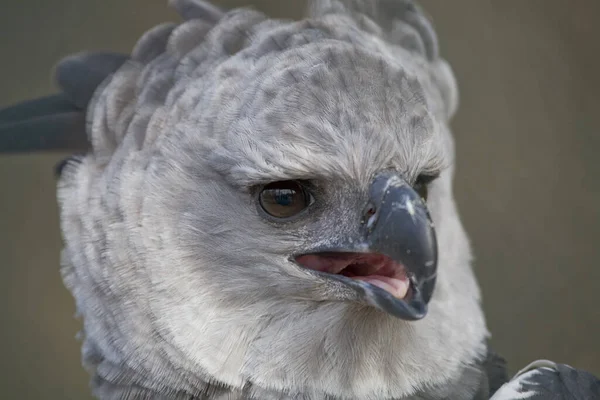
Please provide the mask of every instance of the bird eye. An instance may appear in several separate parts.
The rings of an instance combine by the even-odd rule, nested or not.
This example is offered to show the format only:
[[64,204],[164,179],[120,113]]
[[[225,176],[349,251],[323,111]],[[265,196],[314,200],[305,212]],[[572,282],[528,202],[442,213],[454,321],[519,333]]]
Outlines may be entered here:
[[265,212],[271,216],[278,218],[289,218],[299,213],[308,207],[311,202],[311,197],[308,191],[299,183],[295,181],[281,181],[271,183],[265,186],[260,193],[259,198],[260,205]]
[[427,201],[428,195],[428,184],[434,180],[439,176],[433,175],[419,175],[414,183],[413,187],[423,200],[423,201]]

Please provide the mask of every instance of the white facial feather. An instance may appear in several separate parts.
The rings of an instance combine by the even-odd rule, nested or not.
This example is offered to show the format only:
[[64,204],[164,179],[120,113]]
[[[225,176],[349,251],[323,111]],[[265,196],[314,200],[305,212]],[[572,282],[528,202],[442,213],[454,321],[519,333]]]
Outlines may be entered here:
[[[349,16],[340,1],[316,1],[311,20],[299,22],[272,21],[255,11],[239,10],[227,14],[217,23],[194,18],[175,27],[163,25],[144,37],[135,49],[133,59],[99,89],[87,115],[94,149],[80,164],[67,166],[59,185],[59,199],[65,244],[62,273],[84,322],[84,361],[97,370],[96,392],[111,397],[109,387],[133,384],[168,395],[213,393],[212,398],[268,398],[278,392],[288,393],[290,399],[402,399],[433,386],[441,391],[485,351],[486,328],[480,305],[479,290],[471,269],[469,244],[458,217],[451,190],[454,147],[447,120],[457,106],[453,75],[426,37],[398,18],[390,35],[366,17]],[[394,167],[410,181],[420,173],[443,170],[441,177],[431,187],[429,205],[437,231],[440,257],[438,282],[427,318],[417,322],[403,321],[353,302],[316,301],[326,295],[328,289],[286,259],[300,248],[344,232],[338,222],[354,220],[359,197],[376,171]],[[318,179],[343,194],[331,207],[331,221],[320,221],[322,235],[316,238],[310,224],[297,223],[287,229],[275,228],[259,217],[251,187],[259,183],[294,178]],[[211,384],[229,385],[232,389],[206,388]],[[410,38],[408,48],[394,38]]]

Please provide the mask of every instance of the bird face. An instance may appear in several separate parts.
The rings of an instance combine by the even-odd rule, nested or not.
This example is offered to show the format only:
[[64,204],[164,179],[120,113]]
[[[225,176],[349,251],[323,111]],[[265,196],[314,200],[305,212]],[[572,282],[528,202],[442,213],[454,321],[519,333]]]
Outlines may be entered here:
[[[358,300],[379,308],[397,317],[414,320],[425,316],[427,303],[430,299],[434,288],[437,263],[437,246],[433,224],[424,202],[417,192],[393,172],[377,174],[369,188],[368,199],[357,222],[360,226],[357,230],[360,234],[347,237],[318,246],[305,253],[294,256],[293,260],[299,265],[319,275],[322,279],[331,280],[331,285],[341,285],[353,289]],[[286,203],[285,198],[277,198],[278,203]]]
[[[428,385],[442,385],[460,376],[463,366],[481,354],[486,333],[477,285],[470,269],[470,250],[455,208],[451,188],[453,145],[440,91],[424,59],[369,35],[347,35],[347,31],[288,24],[276,29],[258,22],[252,42],[234,54],[212,37],[245,38],[237,27],[259,18],[249,11],[233,15],[187,56],[175,51],[145,67],[128,63],[99,91],[88,116],[95,151],[64,170],[58,191],[65,242],[63,276],[85,318],[86,356],[92,365],[116,361],[142,376],[177,380],[170,387],[201,381],[241,390],[249,383],[270,390],[300,393],[306,398],[403,398]],[[183,29],[170,45],[191,46]]]
[[[197,182],[191,194],[181,187],[167,192],[177,193],[187,216],[176,229],[182,229],[187,243],[197,243],[198,274],[212,274],[212,289],[222,294],[231,288],[230,276],[245,280],[245,290],[274,290],[269,296],[281,302],[291,298],[312,302],[344,301],[371,306],[401,319],[416,320],[424,317],[435,286],[438,252],[434,225],[426,204],[427,187],[441,172],[445,161],[444,142],[427,108],[427,100],[416,78],[405,68],[369,54],[361,54],[353,47],[323,47],[295,50],[290,56],[265,70],[251,82],[240,82],[239,86],[248,85],[259,99],[244,104],[246,116],[228,124],[219,120],[241,112],[235,99],[218,112],[214,126],[227,126],[226,130],[214,132],[212,140],[196,143],[194,127],[182,124],[176,128],[186,139],[173,144],[173,164],[184,153],[207,154],[206,158],[184,157],[192,162],[178,170],[205,180]],[[230,83],[224,96],[232,95],[240,88]],[[340,87],[353,88],[350,92],[339,91]]]

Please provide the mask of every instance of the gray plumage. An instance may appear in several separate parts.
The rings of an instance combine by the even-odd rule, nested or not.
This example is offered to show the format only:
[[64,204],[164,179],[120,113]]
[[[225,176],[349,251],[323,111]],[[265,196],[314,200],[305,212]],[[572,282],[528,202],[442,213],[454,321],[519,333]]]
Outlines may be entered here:
[[[83,320],[83,363],[92,375],[92,392],[101,399],[223,399],[340,400],[344,399],[453,400],[487,399],[504,381],[503,362],[490,353],[486,344],[488,333],[481,308],[479,289],[472,271],[470,246],[458,216],[452,193],[454,146],[448,122],[459,105],[453,72],[440,55],[433,26],[411,0],[313,0],[307,20],[279,22],[251,9],[223,10],[199,0],[173,0],[184,23],[160,25],[143,35],[130,55],[85,53],[70,57],[57,66],[57,79],[64,94],[0,112],[0,135],[11,135],[0,148],[3,152],[40,147],[38,134],[55,138],[46,148],[80,147],[84,152],[61,165],[58,195],[64,244],[61,273]],[[404,187],[424,176],[438,177],[428,184],[427,208],[436,229],[437,261],[427,278],[437,282],[423,320],[410,321],[384,313],[383,293],[358,280],[349,286],[299,267],[291,258],[317,249],[332,248],[362,234],[357,222],[363,218],[373,177],[390,170],[401,184],[388,188],[396,193],[414,193]],[[267,183],[308,179],[317,200],[302,217],[282,223],[266,219],[257,208],[257,191]],[[86,132],[92,149],[83,148],[80,140],[64,143]],[[421,200],[401,204],[412,217]],[[27,118],[37,122],[35,133],[27,128]]]
[[[173,6],[192,18],[176,26],[159,26],[142,37],[129,60],[99,88],[87,110],[87,127],[94,152],[66,166],[58,187],[64,245],[62,274],[84,321],[83,359],[87,367],[94,368],[94,392],[102,398],[120,398],[124,392],[155,393],[172,397],[333,399],[352,398],[472,398],[483,376],[472,366],[485,355],[487,332],[479,302],[479,291],[470,267],[470,250],[451,195],[453,145],[447,122],[456,107],[456,86],[448,65],[438,56],[435,32],[410,1],[363,2],[315,1],[308,20],[296,22],[271,20],[251,9],[236,9],[215,19],[215,9],[194,1],[174,1]],[[439,282],[426,319],[412,324],[352,302],[314,301],[329,297],[328,288],[287,260],[290,254],[349,232],[371,174],[389,167],[401,172],[408,181],[423,172],[442,173],[432,185],[429,206],[437,227],[440,250]],[[249,188],[273,180],[319,178],[322,183],[322,214],[284,228],[264,223],[258,216]],[[455,385],[473,367],[472,385]]]

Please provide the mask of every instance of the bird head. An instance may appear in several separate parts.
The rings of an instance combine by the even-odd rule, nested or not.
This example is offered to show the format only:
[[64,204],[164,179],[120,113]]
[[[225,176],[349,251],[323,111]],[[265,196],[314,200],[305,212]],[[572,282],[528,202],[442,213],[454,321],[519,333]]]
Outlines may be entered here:
[[[456,88],[450,68],[437,54],[435,35],[413,3],[401,1],[389,16],[382,8],[353,9],[350,2],[314,1],[311,18],[297,22],[269,20],[256,11],[240,10],[223,13],[201,1],[173,1],[187,20],[183,24],[158,26],[142,38],[127,61],[100,85],[86,109],[87,129],[93,149],[65,166],[58,186],[64,244],[62,273],[84,322],[84,361],[95,369],[99,391],[118,374],[130,384],[199,394],[209,384],[238,391],[248,387],[337,398],[404,398],[428,387],[443,387],[485,351],[486,328],[479,302],[479,290],[470,267],[470,248],[456,209],[452,191],[454,147],[448,121],[455,108]],[[63,64],[70,65],[85,63],[85,55]],[[390,19],[377,25],[377,16]]]

